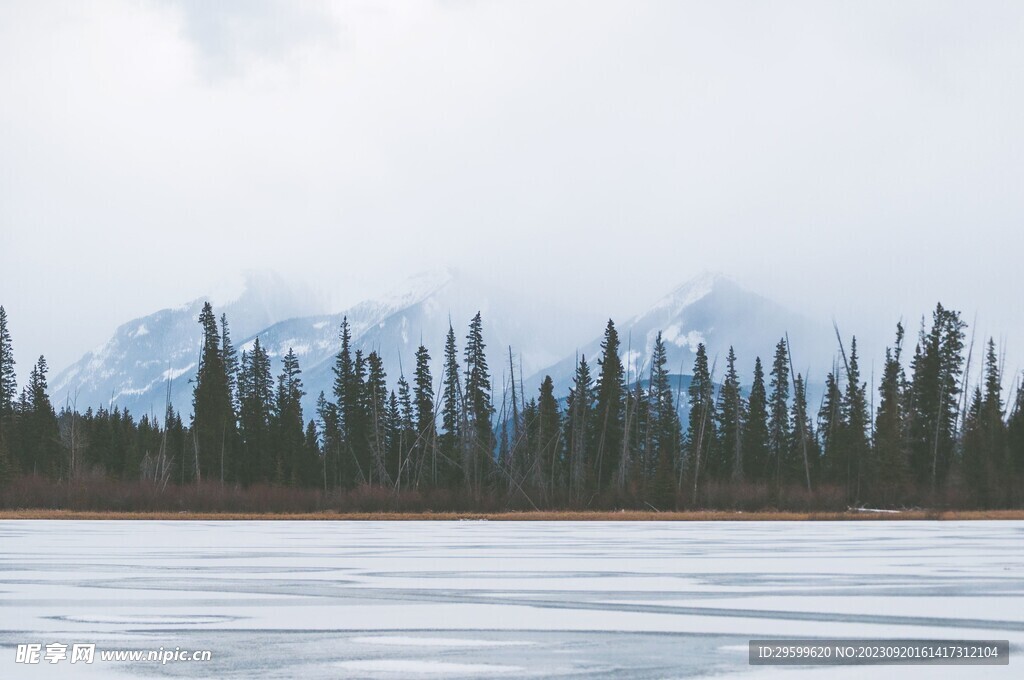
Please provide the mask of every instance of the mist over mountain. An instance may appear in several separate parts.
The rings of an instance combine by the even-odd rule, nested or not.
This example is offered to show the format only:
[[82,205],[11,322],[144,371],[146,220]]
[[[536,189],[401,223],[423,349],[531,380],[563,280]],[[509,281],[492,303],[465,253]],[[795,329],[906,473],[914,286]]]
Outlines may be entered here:
[[[667,368],[671,373],[686,375],[691,372],[698,344],[705,343],[712,364],[716,362],[715,381],[724,373],[726,356],[730,345],[735,349],[742,384],[749,384],[755,357],[760,356],[765,363],[770,362],[776,343],[788,333],[797,371],[810,374],[820,382],[824,372],[830,367],[835,340],[826,324],[816,322],[746,289],[722,273],[705,273],[684,283],[643,312],[623,322],[616,322],[622,348],[621,357],[628,373],[627,382],[646,379],[649,374],[651,353],[657,333],[661,332],[667,348]],[[579,355],[594,365],[601,352],[601,334],[594,334],[592,339],[579,347],[578,351],[539,371],[528,379],[528,383],[539,385],[545,375],[551,375],[558,395],[567,393]]]

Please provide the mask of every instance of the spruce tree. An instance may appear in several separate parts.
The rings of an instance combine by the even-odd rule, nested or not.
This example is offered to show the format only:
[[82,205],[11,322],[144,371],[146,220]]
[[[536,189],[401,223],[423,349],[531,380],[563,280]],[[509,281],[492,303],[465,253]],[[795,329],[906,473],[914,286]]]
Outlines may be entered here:
[[309,470],[306,458],[307,451],[301,399],[305,394],[302,383],[299,362],[292,348],[290,348],[283,360],[282,372],[278,377],[276,404],[274,415],[275,435],[275,477],[278,482],[294,486],[302,485],[307,482],[306,474]]
[[570,389],[567,401],[563,440],[565,444],[564,467],[560,472],[559,476],[567,486],[570,499],[574,504],[578,504],[586,498],[590,485],[586,474],[590,468],[588,464],[589,446],[593,421],[594,386],[586,359],[584,355],[578,360],[572,387]]
[[[676,488],[675,471],[680,464],[681,442],[681,428],[667,366],[667,355],[661,332],[658,332],[652,353],[648,398],[650,411],[648,427],[648,441],[649,461],[655,466],[650,475],[654,480],[653,497],[660,502],[662,507],[668,507],[667,497],[669,484],[673,490]],[[665,479],[665,474],[669,475],[669,479]]]
[[274,436],[272,430],[272,417],[275,407],[274,387],[270,359],[257,336],[250,351],[243,351],[238,383],[239,401],[239,430],[241,446],[241,459],[238,468],[239,481],[246,485],[273,481],[276,465],[274,459]]
[[17,391],[14,354],[11,335],[8,326],[7,314],[4,308],[0,305],[0,435],[6,426],[5,420],[13,415]]
[[598,361],[599,371],[596,383],[595,418],[595,483],[598,491],[604,490],[611,485],[619,470],[624,441],[624,398],[626,387],[624,383],[624,369],[619,355],[620,343],[614,323],[609,318],[601,345],[601,355]]
[[743,422],[743,432],[742,441],[744,477],[752,481],[762,481],[768,478],[769,439],[767,398],[762,364],[760,358],[756,357],[746,417]]
[[367,374],[364,392],[364,409],[367,419],[367,443],[370,454],[369,476],[371,484],[390,485],[392,480],[387,468],[390,429],[387,384],[382,358],[375,350],[367,356]]
[[990,339],[987,346],[984,368],[984,386],[976,390],[964,429],[963,458],[964,476],[974,502],[982,507],[991,507],[1004,504],[1010,495],[1010,477],[1008,473],[1006,455],[1006,435],[1003,417],[1001,378],[994,340]]
[[47,377],[48,367],[44,357],[40,356],[30,373],[29,381],[21,397],[18,441],[21,452],[20,467],[23,471],[59,479],[68,471],[62,460],[56,414],[48,397]]
[[719,476],[723,479],[742,480],[744,474],[742,448],[742,423],[744,415],[744,406],[736,363],[736,355],[731,345],[727,357],[727,367],[718,402],[717,415],[717,428],[719,439],[717,446],[720,456],[721,468]]
[[810,491],[812,484],[811,480],[816,470],[820,453],[808,409],[805,380],[799,372],[794,379],[794,396],[791,414],[792,428],[790,441],[787,449],[788,453],[784,466],[784,479],[787,483],[803,485]]
[[535,485],[540,491],[542,500],[546,501],[552,498],[557,487],[557,472],[559,465],[561,430],[560,416],[558,402],[554,395],[554,384],[549,375],[544,378],[540,388],[536,408],[535,434],[533,438],[536,448],[534,469],[535,473]]
[[822,451],[822,475],[830,484],[844,484],[848,474],[847,462],[843,457],[845,450],[842,443],[842,435],[846,428],[846,424],[843,409],[843,396],[834,369],[826,377],[825,391],[818,416],[818,428],[820,444]]
[[419,469],[418,449],[414,446],[416,441],[416,419],[413,404],[411,388],[403,374],[399,379],[398,386],[397,407],[396,411],[398,418],[394,424],[397,430],[398,482],[407,486],[411,482],[414,472]]
[[483,335],[481,314],[477,312],[470,323],[464,352],[465,362],[465,416],[467,441],[465,446],[466,457],[464,462],[470,488],[478,495],[485,480],[490,475],[496,443],[492,429],[491,420],[494,410],[491,400],[491,383]]
[[234,409],[237,413],[238,407],[237,382],[238,378],[239,364],[238,354],[231,340],[228,321],[225,313],[222,313],[220,320],[221,342],[221,355],[222,355]]
[[791,437],[791,426],[789,418],[789,363],[787,347],[784,339],[780,339],[776,347],[770,382],[768,433],[770,468],[770,474],[777,487],[781,485],[783,464],[788,454]]
[[923,319],[918,343],[912,363],[910,430],[910,460],[911,470],[917,482],[934,490],[946,480],[953,458],[956,427],[961,390],[960,377],[962,372],[965,323],[961,321],[959,313],[945,308],[939,303],[934,311],[931,330],[926,334]]
[[443,433],[440,439],[440,453],[445,465],[445,472],[442,477],[447,485],[454,485],[464,479],[465,471],[462,460],[463,422],[462,411],[463,405],[458,357],[454,330],[450,323],[446,338],[444,352],[444,365],[442,403],[442,423]]
[[235,442],[236,420],[233,409],[229,378],[224,360],[218,325],[211,306],[207,301],[198,319],[203,328],[202,350],[193,395],[193,420],[192,424],[199,468],[198,477],[210,480],[231,481],[233,469],[233,447]]
[[861,500],[862,486],[862,476],[870,454],[870,446],[868,436],[869,418],[866,394],[866,383],[861,383],[856,337],[851,341],[851,348],[847,370],[847,384],[843,400],[844,424],[840,441],[843,450],[842,457],[846,464],[846,473],[844,483],[849,501],[854,502]]
[[709,476],[718,478],[722,475],[724,466],[717,458],[714,443],[716,439],[715,424],[717,419],[714,407],[714,388],[705,346],[701,342],[697,348],[691,381],[688,390],[689,404],[690,408],[686,438],[689,473],[695,500],[699,482]]
[[339,465],[342,448],[338,410],[336,403],[328,400],[322,390],[317,399],[316,413],[319,421],[318,430],[322,439],[320,448],[322,457],[321,461],[323,477],[323,486],[325,490],[329,488],[336,487],[341,483],[341,471]]
[[902,324],[898,324],[895,347],[887,348],[881,383],[879,387],[879,405],[875,419],[874,448],[871,464],[868,470],[868,497],[883,506],[896,505],[906,485],[908,472],[903,386],[905,382],[901,360],[904,331]]
[[[358,419],[361,406],[359,392],[355,376],[355,367],[351,346],[351,329],[346,315],[342,321],[339,333],[340,347],[333,366],[334,382],[333,386],[334,410],[337,431],[331,440],[336,441],[337,445],[327,450],[331,460],[329,467],[335,470],[335,484],[345,486],[352,484],[360,476],[356,462],[356,435],[353,431],[353,426]],[[330,419],[331,411],[325,411]]]
[[425,478],[429,478],[432,487],[437,486],[439,469],[433,380],[430,368],[430,356],[427,348],[420,344],[416,353],[416,366],[414,376],[414,397],[416,417],[415,421],[417,458],[420,462],[419,468]]

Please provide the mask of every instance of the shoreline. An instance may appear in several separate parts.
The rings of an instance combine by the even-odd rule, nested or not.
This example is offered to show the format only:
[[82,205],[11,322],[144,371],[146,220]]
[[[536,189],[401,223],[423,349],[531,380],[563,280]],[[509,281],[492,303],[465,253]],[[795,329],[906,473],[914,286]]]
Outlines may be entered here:
[[465,512],[361,512],[263,513],[166,511],[148,512],[81,511],[41,509],[20,509],[16,510],[0,510],[0,520],[99,520],[130,521],[134,520],[223,521],[520,521],[746,521],[943,521],[1024,520],[1024,510],[853,510],[840,512],[734,511],[545,511],[481,513]]

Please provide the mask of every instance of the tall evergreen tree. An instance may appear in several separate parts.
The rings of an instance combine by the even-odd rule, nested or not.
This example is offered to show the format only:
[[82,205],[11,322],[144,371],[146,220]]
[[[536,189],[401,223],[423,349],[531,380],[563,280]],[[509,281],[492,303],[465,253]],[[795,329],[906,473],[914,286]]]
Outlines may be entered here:
[[649,456],[653,456],[654,468],[651,473],[653,484],[650,496],[662,507],[674,506],[674,493],[677,486],[675,476],[676,465],[680,464],[681,444],[681,428],[667,366],[667,355],[661,332],[658,332],[652,353],[648,398],[650,413],[648,426]]
[[717,446],[720,457],[721,469],[718,477],[724,479],[730,478],[737,481],[743,479],[742,423],[744,416],[744,406],[736,363],[735,351],[730,346],[727,358],[727,368],[720,392],[717,411],[717,428],[719,439]]
[[58,479],[68,470],[62,464],[57,417],[48,396],[47,377],[48,367],[44,357],[40,356],[30,373],[29,382],[23,392],[18,410],[20,418],[18,443],[21,450],[20,465],[22,471],[43,475]]
[[339,334],[340,340],[340,349],[335,359],[333,392],[338,433],[336,433],[337,442],[336,453],[333,448],[328,450],[328,455],[334,459],[330,467],[335,469],[336,485],[349,485],[362,476],[358,467],[356,453],[358,435],[352,429],[358,429],[357,422],[361,422],[360,413],[362,406],[355,373],[355,364],[352,353],[350,325],[345,315],[342,321]]
[[723,466],[716,455],[717,451],[714,445],[716,438],[715,426],[717,418],[714,407],[714,386],[705,346],[701,342],[697,348],[691,381],[688,390],[689,405],[690,407],[686,439],[690,480],[692,484],[695,502],[698,483],[709,476],[718,477],[723,473]]
[[239,360],[237,352],[231,340],[229,326],[226,314],[222,313],[220,319],[221,345],[221,351],[233,404],[235,410],[237,413],[238,407],[237,385],[239,366]]
[[448,485],[459,483],[465,476],[462,447],[463,438],[463,402],[461,388],[459,363],[454,328],[450,324],[446,338],[444,352],[444,365],[442,401],[442,423],[443,433],[440,439],[440,452],[446,468],[446,473],[442,476]]
[[372,351],[367,358],[367,375],[364,392],[364,411],[368,419],[367,442],[371,458],[369,470],[371,484],[390,485],[392,481],[387,468],[387,456],[389,448],[389,420],[388,393],[382,359],[376,351]]
[[403,375],[399,377],[396,413],[398,417],[394,424],[397,431],[398,480],[402,488],[409,485],[412,480],[414,471],[419,468],[419,461],[417,455],[419,449],[415,447],[416,435],[416,418],[414,410],[411,387]]
[[847,372],[847,383],[843,401],[844,423],[840,441],[843,449],[842,456],[846,463],[846,471],[845,485],[848,500],[857,501],[861,500],[862,476],[870,454],[870,445],[868,436],[869,418],[866,394],[866,383],[861,382],[856,337],[852,339]]
[[600,491],[612,484],[620,468],[620,460],[624,447],[624,399],[626,387],[624,383],[624,369],[619,355],[620,345],[618,334],[613,321],[609,318],[601,345],[601,355],[598,360],[599,372],[596,383],[595,418],[595,427],[596,441],[594,446],[596,487]]
[[770,375],[770,383],[768,432],[769,454],[771,470],[770,474],[777,486],[782,484],[783,463],[788,454],[791,431],[789,416],[789,361],[787,347],[784,339],[780,339],[777,345]]
[[275,476],[274,443],[272,428],[272,417],[275,407],[274,387],[269,356],[257,336],[250,351],[243,351],[238,383],[239,401],[239,429],[241,448],[241,458],[238,470],[239,481],[245,484],[273,481]]
[[482,327],[481,315],[478,311],[470,323],[464,353],[466,369],[464,394],[465,398],[466,445],[465,450],[466,456],[464,463],[470,488],[478,494],[484,481],[491,471],[496,443],[492,428],[491,421],[494,410],[491,400],[491,384]]
[[211,306],[207,301],[198,319],[203,328],[203,336],[201,356],[193,394],[193,420],[192,424],[199,468],[198,477],[231,481],[233,470],[233,450],[236,433],[236,420],[233,408],[229,379],[224,360],[218,325]]
[[976,390],[968,418],[965,423],[963,442],[964,453],[963,458],[964,477],[970,490],[974,502],[983,507],[990,507],[1004,504],[1011,494],[1006,452],[1006,434],[1003,416],[1001,378],[994,340],[990,339],[987,346],[984,369],[984,387]]
[[327,399],[322,390],[317,399],[316,413],[319,421],[318,432],[321,437],[321,450],[322,480],[324,489],[338,486],[341,482],[341,471],[339,466],[342,450],[341,434],[337,404]]
[[414,376],[414,398],[416,415],[415,426],[416,431],[415,446],[419,463],[417,479],[429,479],[431,486],[437,486],[439,469],[438,464],[438,441],[436,429],[435,399],[433,381],[430,366],[430,355],[425,346],[419,345],[416,354],[416,364]]
[[823,476],[831,483],[845,485],[849,472],[848,462],[844,457],[845,450],[842,441],[842,435],[846,428],[846,423],[843,408],[843,395],[834,370],[826,376],[825,392],[818,416],[818,429],[823,461]]
[[798,373],[794,379],[794,396],[791,413],[792,428],[791,439],[787,448],[788,455],[784,463],[784,480],[789,483],[805,486],[811,491],[811,479],[818,465],[820,453],[808,409],[805,379]]
[[962,372],[965,323],[961,321],[959,313],[945,308],[939,304],[933,314],[931,330],[926,335],[923,321],[918,343],[912,363],[910,430],[910,461],[912,473],[920,484],[930,486],[933,490],[945,481],[952,463],[961,387],[960,378]]
[[558,402],[554,395],[554,385],[550,376],[545,376],[541,385],[536,406],[536,419],[530,421],[533,426],[531,439],[536,447],[534,457],[535,485],[539,489],[542,500],[549,500],[555,493],[560,452],[561,426]]
[[572,387],[570,389],[566,405],[565,430],[563,438],[565,443],[564,466],[559,476],[568,487],[569,496],[572,502],[578,504],[586,498],[591,488],[588,472],[591,468],[588,464],[589,448],[593,424],[594,388],[589,368],[584,355],[578,360]]
[[4,419],[13,415],[17,391],[14,354],[11,335],[8,326],[7,312],[0,305],[0,435],[5,427]]
[[309,465],[301,400],[305,394],[302,383],[299,362],[292,348],[290,348],[283,360],[282,372],[278,378],[274,423],[276,432],[275,441],[276,446],[275,475],[278,482],[294,486],[302,485],[308,482]]
[[746,417],[743,423],[743,469],[745,478],[754,481],[762,481],[768,478],[769,438],[767,396],[761,359],[756,357]]
[[908,476],[908,465],[906,445],[906,427],[904,409],[905,398],[903,392],[905,380],[901,360],[904,330],[901,322],[897,327],[895,348],[887,348],[882,380],[879,389],[879,406],[875,417],[874,450],[868,472],[868,489],[871,499],[882,505],[893,505],[897,503],[900,493],[904,490]]

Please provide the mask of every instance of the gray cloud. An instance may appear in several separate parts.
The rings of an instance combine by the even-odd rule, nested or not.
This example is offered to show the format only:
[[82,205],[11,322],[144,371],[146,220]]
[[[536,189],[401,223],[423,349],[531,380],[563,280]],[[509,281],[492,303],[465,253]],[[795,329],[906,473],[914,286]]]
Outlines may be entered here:
[[718,268],[765,294],[875,338],[876,355],[899,316],[915,318],[941,299],[1013,346],[1024,341],[1018,261],[1024,245],[1022,177],[1024,9],[1019,3],[823,3],[548,2],[144,3],[123,1],[100,4],[12,2],[0,6],[0,297],[10,314],[19,358],[43,352],[61,366],[104,339],[119,322],[206,292],[246,268],[273,268],[310,281],[340,308],[414,271],[448,263],[509,284],[529,295],[553,295],[615,315],[636,311],[697,271]]

